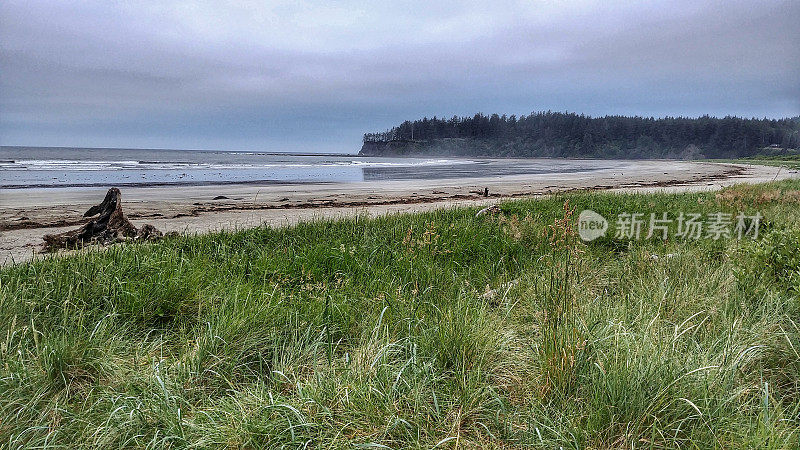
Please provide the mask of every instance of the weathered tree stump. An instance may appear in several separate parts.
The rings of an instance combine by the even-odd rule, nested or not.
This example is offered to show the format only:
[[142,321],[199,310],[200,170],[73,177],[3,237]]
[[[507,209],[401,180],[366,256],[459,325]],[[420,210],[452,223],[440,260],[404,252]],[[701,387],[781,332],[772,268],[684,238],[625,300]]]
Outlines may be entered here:
[[110,188],[102,203],[92,207],[84,213],[84,217],[89,217],[100,214],[97,218],[90,221],[78,229],[58,234],[50,234],[43,237],[44,243],[42,252],[51,252],[61,249],[77,249],[90,244],[96,244],[107,245],[128,240],[155,240],[163,237],[162,233],[150,224],[144,225],[141,229],[137,229],[124,215],[121,204],[121,191],[117,188]]

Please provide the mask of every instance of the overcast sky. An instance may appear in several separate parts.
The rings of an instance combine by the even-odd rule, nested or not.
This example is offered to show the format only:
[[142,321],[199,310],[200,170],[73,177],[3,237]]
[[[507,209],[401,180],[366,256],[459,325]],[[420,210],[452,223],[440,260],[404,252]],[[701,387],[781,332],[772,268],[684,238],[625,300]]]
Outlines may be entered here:
[[236,1],[154,2],[1,0],[0,5],[0,145],[180,148],[357,152],[363,132],[383,130],[406,119],[494,112],[520,115],[540,110],[570,111],[595,115],[730,115],[782,117],[800,115],[800,1],[593,1],[447,2],[430,1]]

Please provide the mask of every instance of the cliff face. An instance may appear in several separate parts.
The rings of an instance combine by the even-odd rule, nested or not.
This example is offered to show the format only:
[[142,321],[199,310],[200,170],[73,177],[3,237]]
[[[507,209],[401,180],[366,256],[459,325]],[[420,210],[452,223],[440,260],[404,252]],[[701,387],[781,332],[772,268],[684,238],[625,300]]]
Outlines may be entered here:
[[467,139],[452,139],[414,140],[372,141],[364,142],[358,155],[365,156],[410,156],[414,155],[437,156],[445,156],[466,155],[475,154],[474,147],[476,146]]
[[385,154],[385,148],[388,143],[380,142],[364,142],[358,154],[358,155],[363,156],[379,156]]
[[423,147],[422,143],[413,141],[401,141],[378,142],[370,141],[364,142],[359,153],[360,156],[401,156],[419,153],[423,151]]

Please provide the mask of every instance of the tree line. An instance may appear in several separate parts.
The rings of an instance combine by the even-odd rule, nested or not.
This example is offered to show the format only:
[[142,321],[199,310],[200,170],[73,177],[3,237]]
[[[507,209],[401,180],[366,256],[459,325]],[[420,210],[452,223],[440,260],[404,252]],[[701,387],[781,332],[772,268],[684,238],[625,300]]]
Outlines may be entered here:
[[361,154],[442,154],[476,156],[538,157],[678,158],[682,159],[747,157],[766,153],[797,153],[800,146],[800,117],[777,119],[751,119],[729,116],[722,118],[704,116],[695,118],[679,117],[658,118],[633,116],[615,116],[593,117],[581,114],[546,111],[518,116],[476,114],[472,117],[430,118],[406,122],[383,132],[365,134]]

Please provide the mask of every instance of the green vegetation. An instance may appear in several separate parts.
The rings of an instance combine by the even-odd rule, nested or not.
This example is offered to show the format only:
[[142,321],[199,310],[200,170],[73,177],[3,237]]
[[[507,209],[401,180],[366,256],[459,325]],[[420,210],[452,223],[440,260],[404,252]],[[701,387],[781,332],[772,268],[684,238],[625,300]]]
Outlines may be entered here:
[[[582,193],[504,203],[501,214],[476,217],[474,209],[453,209],[422,214],[306,223],[283,229],[264,228],[122,246],[4,268],[0,272],[0,445],[6,448],[79,447],[125,448],[292,447],[327,448],[475,447],[608,448],[798,448],[800,430],[800,182],[790,181],[697,194],[634,194]],[[572,213],[588,207],[609,218],[620,212],[760,212],[765,216],[758,239],[635,241],[602,238],[587,244],[576,239]]]
[[384,132],[365,134],[360,155],[446,155],[512,157],[662,158],[683,159],[748,157],[756,154],[789,153],[797,154],[800,147],[800,117],[780,119],[749,119],[734,117],[719,118],[706,116],[696,118],[678,117],[659,118],[615,116],[593,117],[583,115],[546,111],[519,117],[477,114],[472,117],[432,118],[405,122]]
[[722,161],[725,162],[742,163],[784,167],[797,170],[800,170],[800,155],[794,154],[790,154],[786,155],[757,155],[747,158],[742,158]]

